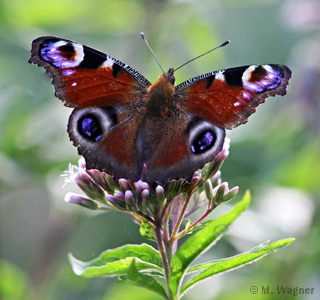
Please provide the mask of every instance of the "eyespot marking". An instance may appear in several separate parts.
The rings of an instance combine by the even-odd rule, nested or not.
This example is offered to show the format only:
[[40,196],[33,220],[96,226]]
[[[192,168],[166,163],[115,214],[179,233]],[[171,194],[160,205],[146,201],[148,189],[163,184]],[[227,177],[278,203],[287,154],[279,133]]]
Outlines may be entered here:
[[267,90],[271,90],[275,88],[280,85],[283,77],[280,72],[274,69],[269,65],[253,65],[248,68],[244,71],[242,78],[243,86],[250,91],[257,93],[263,92]]
[[100,122],[97,117],[92,114],[87,114],[83,116],[78,120],[78,131],[83,138],[92,142],[96,142],[100,140],[102,137],[103,131],[102,133],[102,128]]
[[63,41],[51,42],[53,41],[49,41],[43,45],[40,49],[40,56],[46,61],[58,68],[62,68],[64,69],[68,68],[77,67],[83,61],[84,57],[84,53],[83,46],[79,44],[71,42]]
[[211,128],[209,128],[199,133],[194,140],[191,145],[191,151],[195,154],[200,154],[205,152],[211,149],[214,145],[217,138],[216,135]]

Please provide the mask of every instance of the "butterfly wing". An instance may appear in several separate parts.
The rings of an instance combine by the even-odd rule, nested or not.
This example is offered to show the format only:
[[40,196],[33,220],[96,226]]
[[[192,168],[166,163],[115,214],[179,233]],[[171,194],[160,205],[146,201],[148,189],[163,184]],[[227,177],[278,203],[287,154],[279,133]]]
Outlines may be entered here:
[[170,118],[165,122],[155,119],[147,119],[145,123],[144,146],[144,156],[146,167],[145,180],[163,183],[167,182],[168,180],[184,178],[184,179],[191,180],[193,173],[200,168],[206,163],[213,160],[214,158],[222,149],[225,136],[225,130],[186,113],[178,109],[172,112]]
[[137,142],[143,116],[143,112],[133,111],[131,106],[129,110],[123,110],[116,107],[105,107],[103,108],[78,108],[74,109],[69,119],[68,128],[69,135],[73,143],[77,148],[80,155],[84,156],[87,169],[97,169],[112,175],[117,179],[122,178],[132,179],[136,181],[140,179],[143,166],[140,153],[138,153]]
[[45,36],[34,40],[32,44],[31,57],[28,63],[33,63],[45,68],[47,72],[52,78],[52,82],[55,88],[55,95],[64,102],[66,106],[75,107],[102,107],[126,104],[137,102],[137,96],[146,92],[146,88],[151,84],[143,76],[129,66],[99,51],[77,43],[57,37]]
[[[248,117],[254,112],[257,106],[270,96],[284,95],[292,72],[287,67],[278,65],[249,66],[208,73],[189,80],[176,87],[169,118],[160,118],[154,110],[156,118],[149,116],[146,101],[153,99],[153,103],[158,101],[160,81],[152,86],[157,92],[154,97],[148,96],[151,89],[150,84],[143,76],[127,65],[101,52],[65,39],[53,37],[42,37],[33,41],[30,62],[44,68],[51,77],[55,88],[55,94],[66,106],[75,107],[69,119],[68,130],[71,140],[78,149],[79,154],[85,157],[88,169],[98,169],[119,178],[140,179],[144,164],[146,168],[144,179],[164,183],[169,180],[182,178],[191,179],[193,172],[215,157],[222,148],[225,135],[225,128],[230,129],[246,122]],[[165,103],[159,106],[165,108]]]
[[164,124],[157,124],[153,121],[151,125],[146,124],[147,132],[159,132],[159,138],[154,133],[152,137],[146,136],[144,149],[148,149],[148,145],[152,145],[150,157],[146,159],[147,170],[145,179],[163,182],[167,180],[180,178],[191,179],[193,173],[207,162],[212,161],[222,148],[225,136],[225,129],[231,129],[246,122],[248,117],[255,112],[257,106],[270,96],[286,94],[286,88],[292,72],[285,66],[275,65],[265,65],[261,66],[253,65],[219,71],[206,74],[193,78],[177,86],[174,101],[177,109],[172,111],[169,121]]
[[272,65],[255,65],[239,67],[209,73],[195,77],[177,86],[176,90],[182,99],[181,104],[187,112],[194,114],[210,123],[223,128],[231,129],[247,122],[248,117],[255,112],[256,108],[259,104],[264,102],[267,97],[278,95],[285,95],[288,82],[291,76],[291,72],[289,68],[283,65]]
[[75,107],[69,119],[68,130],[71,141],[78,149],[79,154],[85,157],[87,169],[98,169],[106,172],[118,178],[123,177],[138,180],[141,174],[143,165],[139,160],[136,143],[144,114],[143,103],[147,89],[150,84],[142,75],[127,65],[101,52],[83,45],[65,39],[47,36],[39,38],[33,41],[30,62],[45,68],[47,72],[52,78],[52,82],[55,88],[55,95],[64,102],[66,106]]

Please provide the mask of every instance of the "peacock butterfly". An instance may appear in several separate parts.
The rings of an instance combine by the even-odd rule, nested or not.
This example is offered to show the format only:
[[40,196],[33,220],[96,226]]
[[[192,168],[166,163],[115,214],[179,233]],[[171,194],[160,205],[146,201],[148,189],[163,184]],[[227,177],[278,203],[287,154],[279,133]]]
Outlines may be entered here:
[[173,179],[183,178],[190,180],[194,172],[213,159],[221,151],[225,137],[225,129],[231,129],[247,122],[247,118],[255,111],[257,106],[270,96],[285,95],[291,72],[289,68],[283,65],[251,65],[211,72],[190,79],[175,87],[174,69],[170,68],[167,73],[163,73],[156,82],[152,84],[134,69],[116,59],[96,50],[69,40],[50,36],[45,36],[33,40],[30,62],[44,68],[51,77],[55,90],[55,96],[62,100],[65,106],[74,108],[69,119],[68,132],[71,140],[85,160],[87,169],[97,169],[119,178],[136,180],[155,181],[163,183]]

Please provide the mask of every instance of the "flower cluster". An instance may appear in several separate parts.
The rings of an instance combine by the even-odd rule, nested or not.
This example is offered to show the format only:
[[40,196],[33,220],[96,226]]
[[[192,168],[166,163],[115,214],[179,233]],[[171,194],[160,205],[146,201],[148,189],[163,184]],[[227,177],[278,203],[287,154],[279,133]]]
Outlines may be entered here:
[[[85,160],[81,158],[78,166],[69,165],[69,170],[65,172],[65,183],[74,182],[82,189],[86,196],[73,193],[68,193],[65,198],[67,202],[76,204],[92,210],[116,210],[125,212],[135,216],[137,223],[142,224],[146,219],[149,224],[154,224],[165,219],[171,218],[174,225],[182,216],[182,219],[187,217],[202,206],[207,205],[207,210],[201,219],[204,219],[216,206],[233,198],[238,193],[238,186],[229,190],[227,182],[221,183],[221,173],[219,170],[222,164],[229,154],[229,140],[226,139],[222,151],[215,157],[214,161],[206,164],[203,169],[195,172],[191,181],[189,182],[183,179],[170,181],[163,185],[153,182],[145,182],[141,180],[135,182],[125,179],[114,180],[111,176],[103,172],[96,170],[85,170]],[[182,206],[186,207],[181,217]],[[200,220],[195,224],[192,224],[191,228],[198,224]]]

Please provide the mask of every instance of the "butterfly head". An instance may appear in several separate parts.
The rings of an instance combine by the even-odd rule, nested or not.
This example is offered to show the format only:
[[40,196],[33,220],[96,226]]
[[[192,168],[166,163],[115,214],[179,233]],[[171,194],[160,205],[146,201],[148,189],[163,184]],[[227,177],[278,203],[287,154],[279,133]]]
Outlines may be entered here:
[[167,73],[164,73],[161,77],[167,78],[171,83],[173,85],[175,84],[174,69],[172,68],[170,68]]

